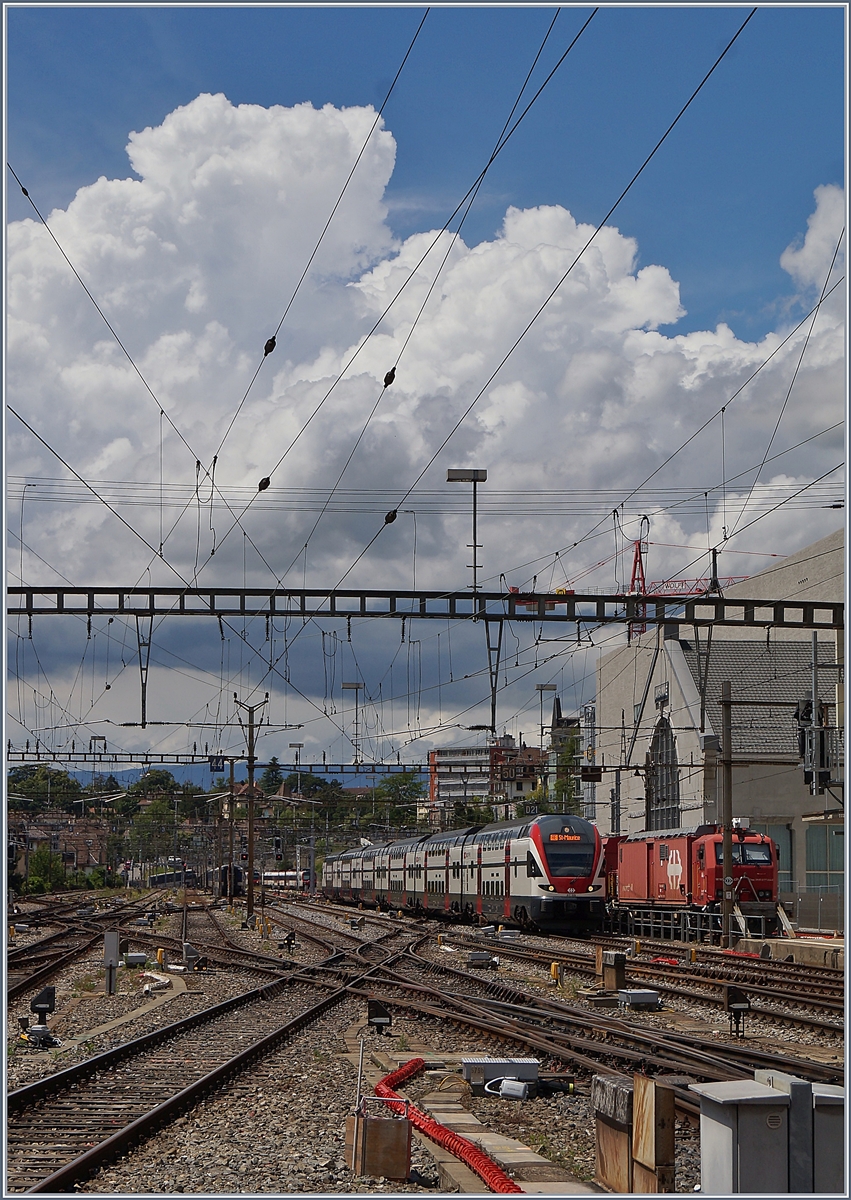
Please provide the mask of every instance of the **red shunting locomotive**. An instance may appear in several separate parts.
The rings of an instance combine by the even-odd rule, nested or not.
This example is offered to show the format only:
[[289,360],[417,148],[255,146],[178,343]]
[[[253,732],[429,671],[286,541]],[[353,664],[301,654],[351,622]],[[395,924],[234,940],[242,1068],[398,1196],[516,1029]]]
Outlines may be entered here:
[[[606,892],[610,911],[673,910],[712,913],[719,911],[724,890],[723,839],[721,826],[703,825],[692,831],[680,831],[644,833],[627,837],[611,836],[604,841]],[[778,892],[778,854],[776,845],[771,838],[746,828],[738,827],[733,830],[732,844],[733,860],[733,900],[745,918],[752,917],[770,921],[777,916]]]

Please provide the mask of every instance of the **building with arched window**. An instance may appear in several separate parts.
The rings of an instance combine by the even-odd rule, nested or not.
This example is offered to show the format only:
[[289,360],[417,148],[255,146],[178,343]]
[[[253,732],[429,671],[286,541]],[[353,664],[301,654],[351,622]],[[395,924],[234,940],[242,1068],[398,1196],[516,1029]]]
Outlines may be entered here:
[[681,825],[679,767],[674,732],[668,716],[660,715],[655,725],[645,759],[645,827],[646,831],[677,829]]
[[[596,787],[595,819],[602,834],[690,828],[721,819],[721,684],[729,680],[732,691],[733,814],[773,838],[780,848],[781,893],[804,928],[836,928],[842,925],[844,820],[840,793],[844,766],[843,631],[824,630],[817,633],[816,686],[832,755],[831,777],[839,786],[829,786],[823,795],[814,795],[803,775],[796,710],[811,697],[813,682],[813,640],[809,630],[776,629],[673,626],[653,627],[598,660],[594,759],[603,776]],[[844,537],[842,529],[724,592],[726,599],[841,602],[843,598]]]

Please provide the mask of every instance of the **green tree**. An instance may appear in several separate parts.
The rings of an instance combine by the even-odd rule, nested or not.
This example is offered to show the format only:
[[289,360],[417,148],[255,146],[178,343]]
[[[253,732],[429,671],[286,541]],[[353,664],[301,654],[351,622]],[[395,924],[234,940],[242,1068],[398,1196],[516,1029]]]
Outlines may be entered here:
[[73,801],[81,799],[83,792],[80,783],[66,772],[42,764],[17,767],[9,771],[7,779],[10,811],[39,812],[54,809],[73,811]]
[[65,884],[65,874],[61,854],[50,851],[47,847],[42,847],[30,853],[29,858],[29,889],[33,892],[45,892],[60,888]]
[[160,794],[172,794],[181,790],[170,771],[159,768],[150,768],[134,783],[127,788],[129,794],[146,796]]
[[92,782],[83,789],[86,795],[113,794],[118,793],[123,790],[114,775],[110,774],[106,776],[99,774],[94,777]]
[[277,756],[273,756],[270,760],[268,765],[260,777],[259,786],[267,796],[274,794],[283,782],[284,778]]
[[139,810],[139,800],[137,796],[128,794],[112,802],[112,809],[117,816],[124,818],[132,818]]
[[375,789],[377,798],[391,800],[395,807],[399,807],[403,804],[413,803],[420,799],[426,794],[427,788],[425,783],[417,772],[402,771],[385,776],[381,783]]
[[581,788],[579,782],[579,739],[578,732],[574,732],[564,744],[557,757],[556,778],[552,789],[558,811],[574,815],[581,815]]
[[[175,832],[174,805],[164,797],[157,797],[148,805],[139,811],[132,821],[128,843],[133,856],[147,859],[165,856],[173,851]],[[178,827],[178,846],[182,831]]]

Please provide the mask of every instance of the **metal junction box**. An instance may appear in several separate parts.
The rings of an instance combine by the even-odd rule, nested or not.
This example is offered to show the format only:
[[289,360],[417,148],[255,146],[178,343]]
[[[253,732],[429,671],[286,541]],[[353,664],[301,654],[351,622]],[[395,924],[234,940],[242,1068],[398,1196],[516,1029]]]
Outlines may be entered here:
[[835,1085],[813,1084],[813,1191],[818,1194],[835,1193],[845,1194],[845,1111],[844,1088]]
[[756,1080],[788,1094],[790,1098],[788,1148],[789,1176],[789,1191],[795,1193],[815,1193],[820,1194],[843,1193],[845,1156],[844,1121],[844,1087],[825,1084],[814,1084],[780,1071],[759,1070],[755,1072]]
[[660,993],[652,989],[622,989],[617,992],[620,1005],[631,1008],[655,1009],[659,1008]]
[[526,1081],[536,1081],[538,1077],[539,1063],[536,1058],[494,1058],[486,1056],[466,1057],[462,1059],[462,1073],[465,1080],[470,1081],[472,1068],[483,1068],[483,1083],[499,1078],[510,1078]]
[[701,1170],[701,1190],[704,1195],[717,1196],[745,1193],[780,1195],[789,1192],[788,1148],[788,1110],[791,1097],[786,1093],[752,1080],[736,1080],[727,1082],[688,1085],[700,1098]]

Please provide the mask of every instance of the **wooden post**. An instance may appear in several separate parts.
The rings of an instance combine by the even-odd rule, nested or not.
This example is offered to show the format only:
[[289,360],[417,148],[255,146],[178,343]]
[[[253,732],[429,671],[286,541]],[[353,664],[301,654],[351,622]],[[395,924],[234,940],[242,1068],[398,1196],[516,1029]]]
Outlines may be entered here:
[[633,1110],[632,1155],[633,1189],[636,1194],[675,1192],[675,1123],[674,1092],[671,1087],[659,1084],[647,1076],[635,1074],[633,1078]]
[[632,1127],[633,1117],[633,1084],[631,1079],[618,1075],[596,1075],[592,1081],[592,1104],[595,1110],[596,1170],[595,1178],[608,1189],[616,1193],[627,1194],[633,1191]]
[[602,945],[597,945],[595,949],[595,970],[596,980],[598,984],[602,984],[603,970],[603,949]]

